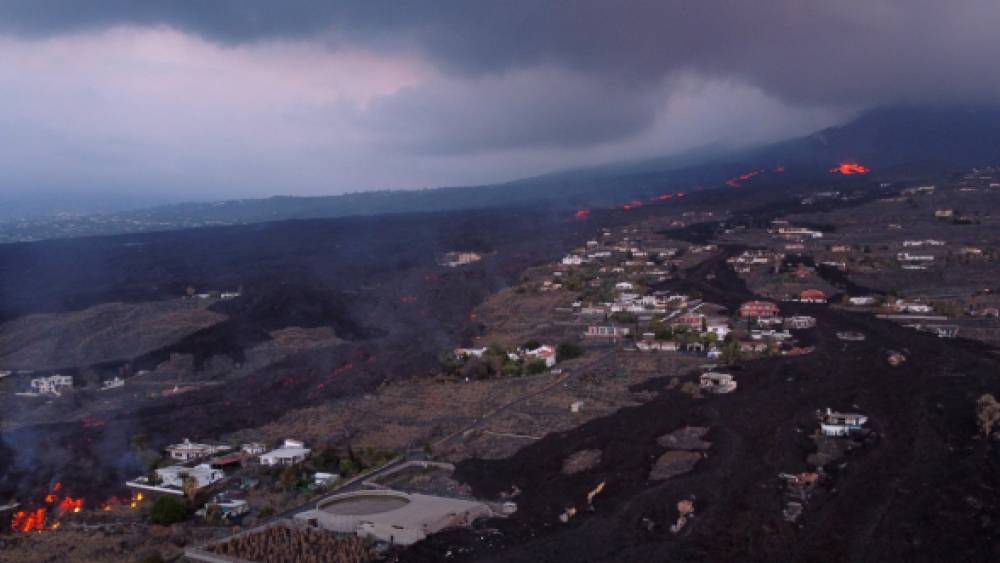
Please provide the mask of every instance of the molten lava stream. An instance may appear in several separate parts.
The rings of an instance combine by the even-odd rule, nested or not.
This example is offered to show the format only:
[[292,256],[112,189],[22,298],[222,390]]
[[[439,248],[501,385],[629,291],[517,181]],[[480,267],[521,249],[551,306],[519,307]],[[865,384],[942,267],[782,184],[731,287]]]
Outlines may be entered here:
[[18,532],[24,533],[28,533],[36,531],[41,531],[45,529],[46,508],[39,508],[33,511],[20,511],[14,514],[11,524],[12,529]]
[[830,170],[831,173],[838,173],[842,175],[865,174],[870,172],[870,169],[856,162],[842,162]]

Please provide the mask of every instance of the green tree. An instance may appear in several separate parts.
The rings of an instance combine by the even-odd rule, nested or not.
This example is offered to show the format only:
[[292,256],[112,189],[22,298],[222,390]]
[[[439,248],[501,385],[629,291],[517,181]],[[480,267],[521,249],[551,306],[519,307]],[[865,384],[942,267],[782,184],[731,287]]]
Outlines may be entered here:
[[304,472],[304,468],[296,463],[285,467],[282,471],[279,477],[280,481],[286,490],[292,489],[299,485],[303,479]]
[[536,359],[529,362],[525,365],[525,373],[529,375],[536,375],[541,373],[545,371],[546,367],[545,361],[540,359]]
[[351,474],[353,474],[356,469],[356,465],[351,459],[347,458],[340,459],[339,468],[339,472],[341,476],[345,477]]
[[151,510],[151,519],[153,523],[161,525],[169,525],[183,521],[188,517],[188,505],[183,499],[173,496],[165,495],[160,497],[155,501]]
[[508,361],[503,366],[502,371],[504,375],[511,376],[518,376],[522,374],[522,370],[520,366],[518,366],[516,362]]
[[582,356],[584,352],[581,347],[571,342],[562,342],[557,346],[556,353],[557,362],[561,362],[577,358]]
[[729,340],[723,348],[721,358],[724,363],[729,364],[734,364],[739,363],[742,359],[742,353],[739,342],[735,340]]

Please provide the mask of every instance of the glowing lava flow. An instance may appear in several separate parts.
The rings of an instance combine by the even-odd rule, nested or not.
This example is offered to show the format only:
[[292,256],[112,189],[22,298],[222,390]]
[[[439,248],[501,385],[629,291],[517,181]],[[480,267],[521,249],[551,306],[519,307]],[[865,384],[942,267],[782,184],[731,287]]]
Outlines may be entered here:
[[725,184],[731,187],[738,188],[742,186],[742,182],[747,180],[764,172],[764,170],[754,170],[726,180]]
[[574,216],[577,218],[586,218],[588,217],[590,213],[589,209],[580,209],[575,212]]
[[83,509],[84,499],[67,496],[60,500],[58,493],[62,488],[62,484],[58,482],[53,485],[51,490],[44,498],[44,503],[51,507],[56,519],[50,526],[45,525],[49,512],[49,508],[42,507],[29,511],[19,511],[14,514],[11,521],[11,527],[14,531],[23,533],[40,532],[49,529],[53,530],[58,529],[62,524],[57,520],[69,512],[78,513]]
[[20,511],[14,514],[11,524],[12,529],[18,532],[27,533],[44,530],[45,526],[46,508],[39,508],[33,511]]
[[66,497],[60,501],[56,507],[56,511],[60,517],[69,512],[78,513],[82,511],[83,503],[83,498],[75,499],[71,497]]
[[870,172],[870,169],[856,162],[841,162],[839,165],[831,169],[829,173],[837,173],[844,175],[865,174]]
[[638,200],[634,200],[624,205],[621,207],[625,210],[629,210],[637,208],[642,206],[644,204],[640,201]]

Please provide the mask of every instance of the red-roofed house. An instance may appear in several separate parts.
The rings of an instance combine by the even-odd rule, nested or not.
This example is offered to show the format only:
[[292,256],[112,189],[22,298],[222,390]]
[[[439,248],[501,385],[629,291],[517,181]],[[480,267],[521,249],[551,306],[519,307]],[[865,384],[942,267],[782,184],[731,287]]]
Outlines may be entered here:
[[765,301],[755,301],[747,301],[740,306],[739,313],[741,317],[773,317],[779,315],[779,310],[777,305],[771,302]]
[[826,303],[827,297],[823,291],[815,289],[806,289],[800,293],[799,301],[807,303]]

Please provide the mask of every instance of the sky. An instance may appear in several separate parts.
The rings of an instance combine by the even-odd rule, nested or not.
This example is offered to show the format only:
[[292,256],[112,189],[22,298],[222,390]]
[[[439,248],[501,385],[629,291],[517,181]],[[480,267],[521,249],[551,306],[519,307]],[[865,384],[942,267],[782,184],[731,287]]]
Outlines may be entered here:
[[999,100],[1000,6],[995,1],[867,0],[816,1],[796,0],[451,1],[217,0],[0,0],[0,195],[47,192],[124,194],[141,199],[215,199],[280,195],[321,195],[358,191],[492,183],[578,166],[666,155],[710,144],[744,146],[801,135],[844,121],[869,107],[899,103],[976,102]]

